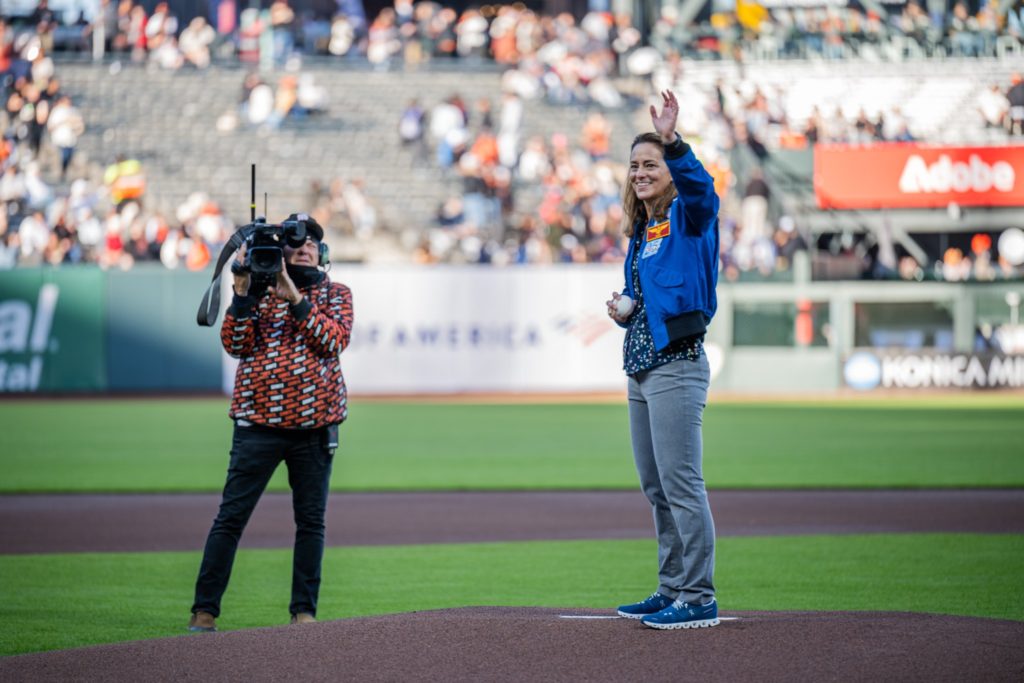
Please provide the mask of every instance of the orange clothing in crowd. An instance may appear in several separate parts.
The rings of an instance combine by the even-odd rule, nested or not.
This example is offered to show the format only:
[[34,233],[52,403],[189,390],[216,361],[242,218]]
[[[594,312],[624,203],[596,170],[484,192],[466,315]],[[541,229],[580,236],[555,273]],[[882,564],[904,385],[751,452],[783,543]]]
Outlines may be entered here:
[[732,178],[731,170],[727,167],[721,166],[715,163],[706,164],[706,169],[712,177],[715,191],[718,195],[721,201],[725,201]]
[[140,162],[134,159],[127,159],[110,165],[106,170],[104,176],[104,182],[109,186],[112,198],[117,205],[127,200],[140,198],[145,193],[146,183]]
[[485,133],[481,133],[477,138],[470,151],[484,166],[488,166],[497,164],[499,159],[499,153],[496,138],[491,134]]
[[188,270],[193,271],[203,270],[209,263],[211,258],[209,249],[203,241],[199,239],[193,239],[185,260],[185,264]]
[[807,140],[805,135],[798,131],[787,130],[780,133],[778,141],[780,148],[793,150],[800,149],[805,149],[807,146]]

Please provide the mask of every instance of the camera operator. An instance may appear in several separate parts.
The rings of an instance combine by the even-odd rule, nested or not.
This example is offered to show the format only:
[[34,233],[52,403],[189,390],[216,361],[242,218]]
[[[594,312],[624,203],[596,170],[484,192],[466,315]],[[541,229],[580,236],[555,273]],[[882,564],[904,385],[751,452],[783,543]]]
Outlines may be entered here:
[[[346,390],[338,354],[348,346],[353,322],[352,294],[347,286],[332,282],[321,268],[328,263],[322,228],[309,216],[293,214],[284,225],[305,225],[306,241],[297,247],[282,240],[282,267],[272,282],[256,291],[254,278],[243,268],[233,268],[234,296],[221,327],[221,341],[227,353],[239,360],[229,415],[235,422],[227,477],[218,514],[209,533],[197,579],[189,631],[214,631],[240,537],[254,508],[280,461],[287,465],[296,527],[290,607],[291,623],[315,622],[324,546],[324,521],[333,455],[337,444],[337,427],[347,416]],[[237,264],[247,263],[244,243],[236,256]]]

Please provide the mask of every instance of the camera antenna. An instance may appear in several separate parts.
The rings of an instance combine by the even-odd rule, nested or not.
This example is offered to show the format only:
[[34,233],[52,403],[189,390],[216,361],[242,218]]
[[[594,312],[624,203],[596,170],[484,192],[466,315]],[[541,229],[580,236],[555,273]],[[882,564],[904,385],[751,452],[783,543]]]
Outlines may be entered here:
[[251,201],[250,205],[251,217],[251,222],[255,222],[256,216],[256,167],[255,163],[251,163]]
[[264,196],[264,216],[268,215],[267,212],[267,194],[265,191]]

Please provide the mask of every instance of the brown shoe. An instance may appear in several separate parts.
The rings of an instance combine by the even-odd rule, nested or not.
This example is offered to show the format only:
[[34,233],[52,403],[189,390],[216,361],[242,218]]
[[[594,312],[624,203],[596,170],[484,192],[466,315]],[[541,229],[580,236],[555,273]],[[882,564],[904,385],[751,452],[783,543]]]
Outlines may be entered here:
[[316,623],[316,618],[311,614],[306,612],[302,612],[291,616],[290,623],[293,624],[299,624]]
[[216,632],[216,628],[215,617],[210,613],[202,611],[198,611],[192,614],[187,630],[195,632]]

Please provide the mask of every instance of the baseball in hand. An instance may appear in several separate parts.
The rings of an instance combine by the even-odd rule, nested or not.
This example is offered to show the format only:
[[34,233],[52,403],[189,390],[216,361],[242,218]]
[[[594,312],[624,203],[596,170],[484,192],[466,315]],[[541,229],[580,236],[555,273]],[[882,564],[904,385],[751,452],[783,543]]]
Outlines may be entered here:
[[618,316],[625,318],[629,316],[635,307],[635,303],[633,299],[627,295],[621,295],[619,299],[617,300],[615,309]]

